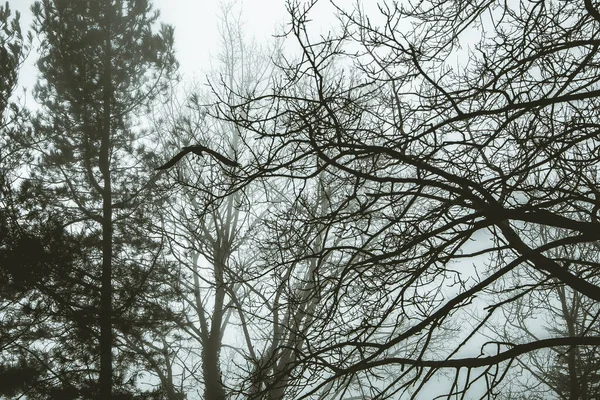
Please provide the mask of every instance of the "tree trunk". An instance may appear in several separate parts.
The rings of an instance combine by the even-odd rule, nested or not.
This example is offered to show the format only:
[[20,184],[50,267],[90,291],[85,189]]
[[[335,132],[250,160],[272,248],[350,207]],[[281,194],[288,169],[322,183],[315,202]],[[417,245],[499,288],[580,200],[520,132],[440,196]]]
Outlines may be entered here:
[[223,276],[224,264],[222,260],[226,259],[220,250],[217,250],[215,260],[214,270],[215,272],[215,300],[214,311],[209,336],[203,346],[203,369],[205,385],[205,400],[224,400],[226,396],[222,383],[219,358],[221,345],[221,326],[223,318],[225,293]]
[[205,384],[205,400],[225,400],[225,391],[222,384],[219,359],[220,341],[219,337],[213,337],[212,335],[204,346],[203,353],[203,372]]
[[[579,385],[579,379],[577,371],[577,353],[578,349],[574,346],[568,350],[567,356],[569,396],[569,400],[580,400]],[[559,287],[557,291],[560,299],[563,315],[566,322],[569,337],[573,337],[577,336],[575,321],[575,315],[570,308],[566,298],[567,294],[564,287]],[[576,298],[573,298],[573,302],[575,302]]]
[[112,59],[110,19],[110,7],[106,8],[106,30],[107,36],[105,46],[104,82],[103,93],[103,128],[99,160],[99,164],[103,180],[102,206],[103,210],[102,219],[102,259],[101,292],[100,314],[99,318],[100,330],[100,370],[99,383],[101,400],[110,400],[112,395],[112,232],[112,194],[110,170],[111,114],[112,82],[112,76],[111,63]]

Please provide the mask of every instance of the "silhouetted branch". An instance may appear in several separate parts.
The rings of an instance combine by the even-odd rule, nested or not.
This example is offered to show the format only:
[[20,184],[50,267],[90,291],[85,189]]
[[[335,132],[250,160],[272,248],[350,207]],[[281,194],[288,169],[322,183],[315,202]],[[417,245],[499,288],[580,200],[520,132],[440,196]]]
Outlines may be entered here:
[[169,161],[156,169],[157,170],[165,170],[170,168],[188,154],[191,153],[202,156],[204,152],[212,156],[222,163],[228,166],[233,167],[237,167],[240,165],[235,161],[231,160],[215,151],[201,145],[197,145],[193,146],[188,146],[183,148],[183,150],[176,155]]

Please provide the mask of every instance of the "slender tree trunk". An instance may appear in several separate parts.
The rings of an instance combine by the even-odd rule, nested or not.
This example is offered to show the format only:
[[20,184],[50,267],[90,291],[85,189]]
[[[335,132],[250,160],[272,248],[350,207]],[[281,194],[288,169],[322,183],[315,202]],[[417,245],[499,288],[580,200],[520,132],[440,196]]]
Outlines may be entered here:
[[225,391],[223,387],[221,377],[219,356],[220,350],[220,339],[211,335],[208,341],[204,346],[203,351],[203,372],[205,384],[205,394],[204,398],[207,400],[225,400]]
[[105,47],[105,54],[103,100],[103,128],[99,160],[99,164],[104,184],[102,199],[103,214],[102,221],[102,262],[100,314],[99,318],[100,328],[100,370],[99,383],[101,400],[110,400],[112,395],[112,288],[112,194],[110,170],[111,114],[112,82],[112,68],[111,63],[112,59],[110,19],[110,5],[106,10],[106,29],[107,35]]
[[203,344],[203,370],[205,385],[205,400],[224,400],[226,396],[221,377],[220,362],[219,358],[221,346],[221,325],[223,319],[225,292],[223,277],[224,264],[222,260],[227,258],[217,256],[215,259],[215,283],[216,287],[214,311],[208,340]]
[[[577,371],[577,347],[575,346],[568,350],[567,357],[568,374],[569,384],[569,400],[580,400],[579,385],[579,379]],[[574,318],[574,314],[570,308],[566,298],[567,294],[563,286],[558,289],[558,293],[561,303],[563,315],[567,326],[568,334],[571,338],[577,336]],[[573,298],[573,302],[575,302],[576,298]]]

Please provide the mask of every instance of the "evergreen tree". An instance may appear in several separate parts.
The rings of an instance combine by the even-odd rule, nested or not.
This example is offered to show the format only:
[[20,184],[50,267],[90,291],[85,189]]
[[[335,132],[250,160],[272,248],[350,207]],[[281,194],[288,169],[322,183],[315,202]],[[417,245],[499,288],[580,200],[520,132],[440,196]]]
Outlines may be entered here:
[[176,66],[173,54],[173,28],[163,25],[156,34],[158,15],[147,0],[46,0],[34,3],[35,26],[41,41],[38,65],[41,76],[34,93],[43,110],[36,119],[35,131],[38,136],[40,157],[33,176],[51,196],[50,207],[60,210],[72,235],[76,236],[81,250],[77,268],[69,278],[72,285],[61,300],[65,309],[64,334],[59,338],[61,351],[54,354],[62,367],[87,371],[79,383],[81,396],[107,399],[136,380],[126,367],[134,361],[128,352],[115,350],[115,330],[149,330],[158,326],[164,317],[158,302],[139,308],[143,298],[161,298],[155,290],[150,297],[146,292],[161,287],[154,279],[165,265],[158,262],[159,243],[147,229],[151,225],[147,216],[152,181],[148,161],[153,159],[147,152],[144,141],[147,132],[142,128],[143,120],[138,117],[169,82]]
[[[555,349],[554,363],[550,365],[545,377],[548,384],[561,399],[580,400],[591,400],[600,399],[600,350],[597,346],[573,347]],[[557,325],[550,330],[551,334],[573,337],[583,336],[587,334],[598,333],[599,328],[597,318],[599,311],[597,305],[577,292],[571,291],[563,287],[557,287],[556,292],[561,306],[556,308],[561,311],[556,317]]]
[[0,116],[3,129],[5,124],[4,117],[4,113],[10,97],[16,85],[18,76],[18,69],[23,59],[24,49],[24,42],[19,21],[19,12],[11,19],[11,12],[8,2],[3,6],[0,5],[0,101]]
[[37,374],[36,368],[28,368],[24,359],[19,360],[17,339],[20,335],[25,322],[21,315],[13,312],[20,301],[27,297],[22,278],[26,278],[23,257],[19,259],[20,249],[26,241],[18,227],[13,198],[13,171],[20,166],[15,155],[20,149],[11,139],[15,129],[15,119],[20,112],[16,104],[9,107],[9,102],[17,83],[19,66],[23,59],[25,45],[21,31],[18,13],[13,17],[8,2],[4,6],[0,6],[0,294],[0,307],[2,314],[0,321],[0,348],[2,352],[0,359],[0,396],[13,396],[25,387]]
[[600,399],[600,363],[598,360],[598,348],[592,348],[574,349],[564,349],[564,353],[556,356],[555,360],[555,364],[549,372],[547,379],[561,398],[567,399],[590,400]]
[[17,84],[19,70],[31,45],[32,36],[23,37],[17,12],[13,18],[8,3],[0,8],[0,294],[0,309],[2,314],[0,325],[0,396],[14,398],[29,392],[32,386],[37,386],[48,378],[44,354],[32,344],[42,342],[47,335],[49,325],[47,321],[52,302],[47,294],[51,292],[53,271],[66,271],[71,267],[74,249],[69,243],[59,216],[46,212],[38,187],[26,178],[26,166],[31,160],[31,150],[28,146],[31,130],[28,121],[30,115],[25,108],[11,100]]

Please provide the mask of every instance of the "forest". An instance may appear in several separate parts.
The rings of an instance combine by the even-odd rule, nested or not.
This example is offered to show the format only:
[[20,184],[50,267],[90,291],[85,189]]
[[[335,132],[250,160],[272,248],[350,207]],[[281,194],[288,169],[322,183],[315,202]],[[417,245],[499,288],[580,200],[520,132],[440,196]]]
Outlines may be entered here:
[[[195,86],[181,81],[172,26],[164,23],[150,0],[39,0],[32,4],[33,25],[26,27],[8,2],[0,6],[0,399],[47,400],[155,400],[402,399],[600,400],[600,0],[442,0],[366,1],[286,0],[287,17],[281,33],[268,43],[255,43],[245,33],[237,2],[222,3],[219,18],[219,52],[209,73]],[[37,80],[31,90],[34,104],[23,99],[18,75],[28,57],[36,60]],[[324,3],[330,8],[332,24],[324,30],[314,24]]]

